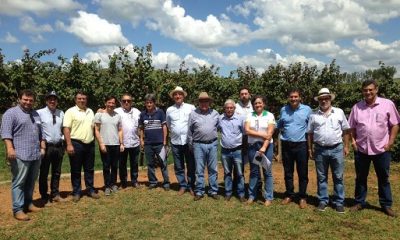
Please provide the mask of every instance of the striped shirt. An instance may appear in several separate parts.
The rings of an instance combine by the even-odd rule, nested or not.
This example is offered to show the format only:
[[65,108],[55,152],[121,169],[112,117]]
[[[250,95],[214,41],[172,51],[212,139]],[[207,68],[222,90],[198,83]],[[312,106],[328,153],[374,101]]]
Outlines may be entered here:
[[162,144],[163,142],[163,125],[166,124],[166,120],[164,112],[160,109],[156,107],[156,110],[151,113],[149,113],[145,110],[141,112],[139,120],[139,127],[143,129],[144,129],[144,143],[147,144]]

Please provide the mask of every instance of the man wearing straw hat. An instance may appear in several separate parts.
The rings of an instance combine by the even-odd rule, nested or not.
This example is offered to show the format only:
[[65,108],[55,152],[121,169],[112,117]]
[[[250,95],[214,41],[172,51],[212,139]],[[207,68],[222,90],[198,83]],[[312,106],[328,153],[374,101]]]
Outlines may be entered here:
[[[174,160],[174,168],[176,177],[179,184],[179,190],[178,195],[183,195],[187,190],[194,196],[195,170],[195,166],[193,152],[189,151],[189,147],[187,143],[188,122],[190,113],[195,109],[194,105],[183,102],[188,93],[181,88],[183,87],[177,86],[174,90],[170,91],[169,95],[174,100],[175,104],[169,107],[166,112],[166,122],[169,129],[171,142],[171,147]],[[186,164],[186,177],[185,174],[185,162]]]

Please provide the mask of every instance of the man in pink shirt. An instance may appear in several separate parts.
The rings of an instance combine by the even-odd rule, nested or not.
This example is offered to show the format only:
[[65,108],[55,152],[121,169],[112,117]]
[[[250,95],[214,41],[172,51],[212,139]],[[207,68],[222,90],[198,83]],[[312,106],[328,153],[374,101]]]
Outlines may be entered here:
[[352,130],[352,143],[354,150],[354,155],[356,174],[355,201],[356,203],[350,210],[355,211],[361,210],[366,206],[367,186],[367,179],[371,161],[373,162],[378,181],[379,201],[383,212],[392,217],[397,217],[391,208],[392,204],[392,197],[389,179],[389,173],[391,158],[391,154],[390,150],[394,143],[399,129],[400,117],[395,105],[392,101],[377,96],[378,86],[376,80],[367,80],[362,83],[362,92],[364,99],[353,106],[349,118],[349,123]]

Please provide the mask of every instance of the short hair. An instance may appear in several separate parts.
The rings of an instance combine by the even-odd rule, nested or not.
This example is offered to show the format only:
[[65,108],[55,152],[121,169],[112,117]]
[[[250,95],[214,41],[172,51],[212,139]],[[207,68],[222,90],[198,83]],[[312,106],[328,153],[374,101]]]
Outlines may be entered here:
[[265,96],[261,95],[256,95],[254,96],[253,96],[251,100],[251,103],[254,107],[254,101],[255,103],[256,99],[261,99],[265,105],[267,101]]
[[123,95],[122,93],[121,99],[125,96],[127,96],[131,98],[133,98],[131,94],[129,93],[124,93]]
[[104,100],[104,102],[106,102],[112,99],[114,99],[114,100],[117,104],[117,100],[118,101],[116,97],[112,95],[108,96],[106,96]]
[[368,87],[367,86],[372,84],[372,86],[373,84],[375,88],[378,88],[378,84],[376,80],[372,79],[366,79],[368,80],[364,80],[362,83],[362,88]]
[[152,93],[148,94],[146,94],[144,98],[145,102],[147,101],[151,101],[155,103],[156,101],[156,95]]
[[78,94],[83,95],[87,97],[88,97],[88,94],[82,90],[77,90],[77,91],[75,95],[75,99],[76,98]]
[[229,104],[233,104],[235,107],[235,101],[234,101],[231,99],[227,99],[224,104],[224,107]]
[[239,90],[239,95],[242,90],[247,90],[249,93],[250,95],[250,91],[249,87],[245,86],[242,86]]
[[301,98],[302,94],[302,93],[300,89],[298,88],[294,88],[290,89],[287,93],[287,96],[289,96],[293,93],[298,93]]
[[24,89],[20,91],[19,94],[19,99],[22,99],[22,96],[33,97],[34,100],[36,97],[36,96],[35,92],[30,89]]

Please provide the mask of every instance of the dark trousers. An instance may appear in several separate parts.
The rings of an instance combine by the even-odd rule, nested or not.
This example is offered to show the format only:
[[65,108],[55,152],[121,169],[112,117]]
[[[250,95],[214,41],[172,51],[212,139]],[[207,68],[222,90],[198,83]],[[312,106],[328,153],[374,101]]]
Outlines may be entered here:
[[120,180],[122,184],[126,184],[127,182],[127,163],[128,157],[129,155],[130,169],[130,176],[131,182],[132,184],[137,183],[138,175],[138,157],[140,152],[140,148],[139,146],[137,147],[129,148],[125,148],[123,152],[120,155],[119,174]]
[[392,197],[391,188],[389,180],[389,175],[391,156],[391,152],[385,152],[381,154],[375,155],[369,155],[359,152],[355,152],[354,155],[356,174],[355,201],[357,203],[364,205],[366,204],[367,189],[367,181],[371,160],[373,163],[375,171],[378,181],[378,188],[379,200],[381,207],[386,208],[392,206]]
[[51,168],[50,197],[52,198],[60,194],[59,191],[59,184],[61,173],[61,169],[64,152],[64,149],[61,143],[59,145],[55,145],[47,144],[46,147],[46,152],[44,157],[41,161],[40,169],[39,182],[39,190],[41,197],[45,199],[49,197],[47,193],[48,191],[48,176],[51,164]]
[[299,182],[299,198],[306,198],[307,194],[306,194],[308,182],[308,157],[307,142],[296,142],[282,141],[282,158],[284,169],[284,175],[286,190],[285,195],[292,198],[295,194],[294,189],[294,168],[296,164],[296,168]]
[[104,153],[100,152],[101,158],[103,165],[103,172],[104,184],[106,188],[110,188],[114,185],[116,185],[117,179],[118,169],[118,165],[120,157],[120,146],[118,145],[106,145],[106,151],[108,152]]
[[[171,144],[172,153],[174,160],[174,169],[177,180],[180,188],[187,189],[194,189],[195,185],[195,165],[194,154],[189,149],[188,144],[182,145],[175,145]],[[186,175],[185,172],[185,162],[186,164]]]
[[72,140],[72,144],[74,148],[74,155],[69,155],[71,170],[71,180],[73,191],[72,190],[73,195],[77,195],[81,194],[81,172],[82,166],[84,171],[84,177],[86,189],[91,193],[95,192],[94,185],[94,172],[95,146],[94,141],[88,144],[76,140]]

